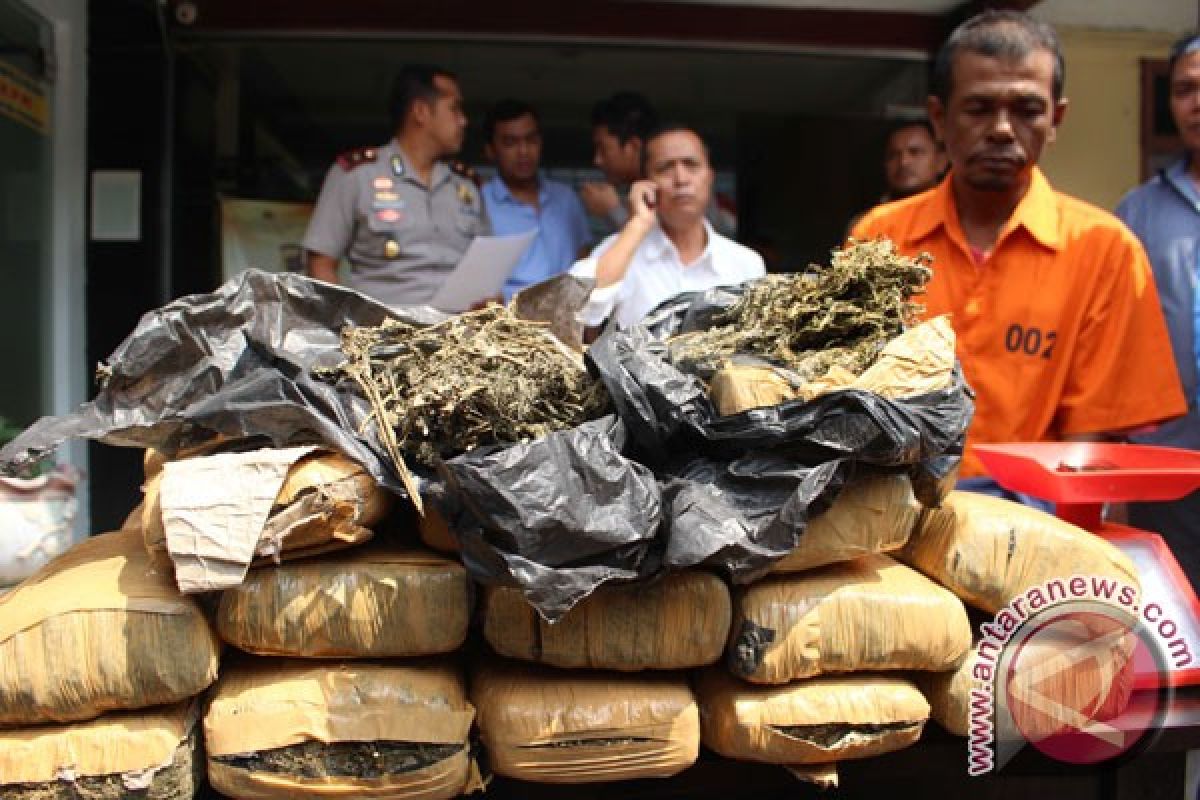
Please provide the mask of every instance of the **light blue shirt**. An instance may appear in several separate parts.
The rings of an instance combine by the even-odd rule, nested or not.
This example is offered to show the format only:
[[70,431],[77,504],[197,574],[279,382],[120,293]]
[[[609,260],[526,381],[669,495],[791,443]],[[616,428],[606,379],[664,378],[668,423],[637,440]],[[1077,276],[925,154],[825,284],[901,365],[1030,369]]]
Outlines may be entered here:
[[1189,407],[1187,416],[1164,424],[1156,431],[1141,438],[1150,443],[1200,449],[1200,299],[1197,284],[1200,273],[1200,192],[1189,172],[1189,161],[1184,157],[1121,199],[1116,213],[1142,241],[1151,262],[1178,369]]
[[539,209],[516,199],[500,177],[496,176],[484,185],[482,193],[494,235],[516,234],[538,229],[538,234],[513,271],[504,287],[504,298],[506,302],[520,289],[563,273],[573,264],[581,251],[592,240],[587,218],[581,203],[573,190],[564,184],[540,178]]

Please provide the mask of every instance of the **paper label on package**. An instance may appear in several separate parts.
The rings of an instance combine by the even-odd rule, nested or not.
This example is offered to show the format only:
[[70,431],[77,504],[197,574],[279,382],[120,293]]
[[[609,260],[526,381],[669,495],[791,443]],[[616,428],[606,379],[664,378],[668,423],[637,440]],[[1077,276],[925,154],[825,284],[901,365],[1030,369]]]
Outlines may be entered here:
[[190,593],[220,590],[239,585],[243,582],[265,524],[289,470],[298,461],[318,448],[308,447],[258,450],[245,453],[225,453],[164,463],[160,499],[167,548],[175,567],[176,582],[181,592]]

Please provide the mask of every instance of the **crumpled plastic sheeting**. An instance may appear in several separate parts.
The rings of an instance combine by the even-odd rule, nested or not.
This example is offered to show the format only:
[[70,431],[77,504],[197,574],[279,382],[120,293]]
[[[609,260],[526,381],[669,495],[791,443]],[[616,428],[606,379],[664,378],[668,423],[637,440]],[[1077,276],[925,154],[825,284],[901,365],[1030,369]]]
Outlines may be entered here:
[[[742,582],[756,578],[794,547],[808,517],[825,509],[860,462],[910,472],[919,498],[929,501],[958,461],[973,405],[960,373],[947,390],[892,401],[861,391],[844,391],[728,416],[717,415],[701,380],[673,366],[663,336],[709,326],[716,311],[737,301],[737,288],[682,297],[663,306],[641,328],[604,334],[589,351],[589,363],[612,395],[618,415],[518,445],[477,449],[439,465],[437,476],[422,475],[422,497],[438,505],[461,544],[463,561],[477,581],[519,587],[547,620],[556,618],[604,582],[645,579],[664,570],[700,566],[720,569]],[[96,398],[65,418],[42,419],[0,452],[0,469],[21,467],[71,437],[95,438],[110,444],[153,447],[168,452],[213,434],[266,439],[275,446],[321,443],[362,464],[376,481],[400,495],[406,494],[369,422],[370,406],[348,380],[334,385],[314,379],[311,369],[341,364],[339,332],[346,325],[379,325],[394,312],[350,290],[297,276],[250,271],[208,294],[185,297],[145,316],[104,367],[108,380]],[[401,315],[420,325],[443,317],[430,309],[412,309]]]
[[401,483],[370,440],[356,433],[371,409],[349,384],[343,389],[312,378],[313,367],[333,367],[342,361],[339,333],[345,325],[379,325],[394,312],[354,291],[300,276],[249,270],[209,294],[186,296],[147,314],[99,370],[107,377],[95,399],[66,416],[42,418],[0,451],[0,469],[19,472],[70,438],[93,438],[114,445],[157,448],[171,453],[190,439],[218,433],[237,438],[262,436],[278,447],[321,442],[361,463],[376,480],[403,495]]
[[699,378],[684,373],[666,361],[666,345],[652,337],[647,330],[636,328],[604,335],[588,350],[588,362],[605,384],[638,449],[638,455],[649,463],[686,445],[711,454],[735,454],[756,449],[787,447],[793,459],[812,464],[849,456],[879,466],[906,466],[948,455],[959,455],[973,411],[973,402],[957,367],[953,383],[947,389],[892,401],[861,390],[837,390],[810,401],[797,400],[726,416],[718,416]]
[[438,468],[446,486],[430,486],[426,498],[440,506],[459,542],[461,557],[473,576],[486,582],[521,587],[530,603],[548,620],[555,620],[604,582],[648,577],[657,571],[657,565],[647,558],[662,521],[661,494],[651,470],[621,454],[626,434],[619,420],[610,416],[530,442],[506,447],[480,448],[445,462]]
[[958,367],[948,388],[894,400],[854,389],[834,391],[809,401],[797,400],[723,416],[717,413],[699,376],[685,373],[671,363],[667,336],[708,325],[715,311],[736,301],[738,289],[723,289],[679,297],[656,310],[642,326],[606,333],[587,352],[588,365],[604,382],[632,440],[626,452],[654,468],[662,483],[667,529],[664,565],[671,569],[703,565],[720,568],[741,584],[755,580],[796,547],[808,519],[826,509],[860,464],[910,473],[918,498],[936,506],[947,479],[956,469],[974,407],[972,396]]

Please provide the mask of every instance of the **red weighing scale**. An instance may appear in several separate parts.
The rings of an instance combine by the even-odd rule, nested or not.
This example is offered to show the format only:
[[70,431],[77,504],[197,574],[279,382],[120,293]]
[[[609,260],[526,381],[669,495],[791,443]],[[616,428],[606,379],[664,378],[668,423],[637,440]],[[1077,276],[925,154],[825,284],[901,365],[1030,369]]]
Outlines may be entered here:
[[1158,534],[1101,520],[1105,502],[1151,502],[1176,500],[1200,488],[1200,452],[1154,446],[1112,443],[1072,442],[1038,442],[984,445],[975,445],[973,449],[994,479],[1004,488],[1054,502],[1058,517],[1109,540],[1131,558],[1138,571],[1145,602],[1155,602],[1163,609],[1163,618],[1174,620],[1194,659],[1192,664],[1177,668],[1172,662],[1168,682],[1173,686],[1200,685],[1200,601],[1174,556]]

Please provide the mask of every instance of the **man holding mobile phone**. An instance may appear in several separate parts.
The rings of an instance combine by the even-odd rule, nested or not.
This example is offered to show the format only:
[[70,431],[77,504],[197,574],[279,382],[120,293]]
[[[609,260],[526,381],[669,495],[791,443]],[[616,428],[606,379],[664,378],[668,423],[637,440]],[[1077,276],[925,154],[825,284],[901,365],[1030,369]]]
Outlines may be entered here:
[[586,327],[598,327],[611,317],[619,328],[630,327],[667,299],[681,293],[737,284],[765,275],[763,259],[757,253],[715,232],[704,216],[712,194],[713,172],[705,143],[693,129],[677,125],[657,127],[646,139],[644,153],[646,179],[635,182],[630,189],[630,217],[619,232],[607,238],[589,256],[573,265],[571,274],[594,279],[595,287],[580,315]]

